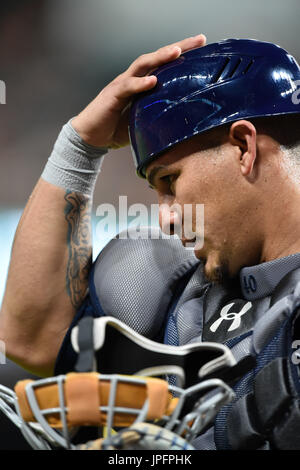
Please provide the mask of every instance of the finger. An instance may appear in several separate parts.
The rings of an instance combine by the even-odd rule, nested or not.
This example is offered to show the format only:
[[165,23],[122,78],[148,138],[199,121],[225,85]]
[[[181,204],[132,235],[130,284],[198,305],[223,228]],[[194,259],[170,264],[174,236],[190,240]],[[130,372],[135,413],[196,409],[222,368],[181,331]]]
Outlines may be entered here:
[[167,46],[165,46],[152,53],[142,55],[132,63],[128,70],[129,74],[137,76],[141,76],[145,75],[154,69],[170,61],[174,60],[179,57],[181,53],[201,46],[205,45],[206,39],[204,35],[198,35],[198,36],[187,38],[183,40]]
[[177,46],[173,46],[169,47],[165,47],[156,51],[152,53],[142,55],[132,63],[127,72],[131,75],[140,77],[145,75],[154,69],[166,63],[176,59],[181,55],[181,49]]
[[119,99],[125,99],[132,96],[132,95],[146,91],[152,88],[156,85],[157,81],[157,76],[152,76],[140,77],[127,77],[121,80],[116,83],[115,96]]
[[206,43],[206,38],[204,34],[201,34],[196,36],[188,38],[185,39],[170,45],[169,47],[179,47],[183,53],[187,51],[195,48],[204,46]]

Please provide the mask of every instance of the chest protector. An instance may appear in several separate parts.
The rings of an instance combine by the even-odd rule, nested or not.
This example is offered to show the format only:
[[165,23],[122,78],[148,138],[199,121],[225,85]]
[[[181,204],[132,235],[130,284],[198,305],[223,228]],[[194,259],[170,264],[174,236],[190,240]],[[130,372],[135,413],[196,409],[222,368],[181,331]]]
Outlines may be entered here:
[[193,445],[199,449],[300,449],[300,387],[297,348],[300,337],[300,322],[298,315],[300,304],[300,268],[287,273],[269,296],[249,301],[244,298],[239,285],[233,284],[229,289],[209,283],[205,278],[202,265],[194,256],[193,252],[183,248],[180,241],[175,239],[162,239],[159,231],[154,232],[152,228],[152,238],[135,240],[130,238],[113,239],[99,255],[92,268],[89,283],[89,295],[74,319],[57,359],[56,374],[73,371],[77,356],[70,344],[70,332],[83,316],[99,317],[105,315],[113,316],[144,336],[155,341],[178,346],[201,340],[221,343],[229,347],[237,361],[250,355],[256,358],[256,366],[245,374],[233,387],[236,395],[235,400],[221,409],[217,416],[213,427],[196,439]]

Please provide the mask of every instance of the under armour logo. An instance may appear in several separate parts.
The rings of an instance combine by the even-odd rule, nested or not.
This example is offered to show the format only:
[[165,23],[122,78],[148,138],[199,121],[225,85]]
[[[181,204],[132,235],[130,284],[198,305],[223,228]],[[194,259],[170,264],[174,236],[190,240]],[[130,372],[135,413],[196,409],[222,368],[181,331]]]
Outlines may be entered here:
[[241,317],[251,308],[252,304],[251,302],[247,302],[243,307],[241,311],[236,313],[237,312],[229,312],[230,308],[234,305],[234,302],[223,307],[220,313],[220,318],[218,318],[210,327],[211,332],[215,332],[223,321],[226,320],[232,320],[232,323],[227,331],[232,331],[238,328],[239,328],[241,321]]

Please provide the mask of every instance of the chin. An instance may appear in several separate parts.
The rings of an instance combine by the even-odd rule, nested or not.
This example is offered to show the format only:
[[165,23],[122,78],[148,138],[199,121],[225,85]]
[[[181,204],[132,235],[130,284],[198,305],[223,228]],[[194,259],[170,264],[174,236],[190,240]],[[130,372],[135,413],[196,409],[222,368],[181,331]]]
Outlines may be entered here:
[[225,285],[229,283],[230,279],[229,272],[226,266],[220,265],[222,266],[217,266],[211,269],[204,269],[206,277],[210,281],[221,285]]
[[197,248],[197,244],[195,247],[194,245],[194,254],[198,260],[199,259],[201,261],[206,262],[207,257],[206,257],[204,249],[202,247],[201,249]]
[[204,249],[204,246],[200,249],[195,246],[194,251],[195,256],[203,263],[205,275],[208,281],[225,286],[229,286],[231,284],[234,277],[230,272],[229,264],[229,260],[224,255],[221,255],[220,251],[212,248],[207,250]]
[[208,281],[224,286],[227,286],[231,285],[233,279],[230,273],[229,266],[229,262],[224,260],[224,261],[216,263],[210,263],[205,259],[204,266],[204,272],[206,277]]

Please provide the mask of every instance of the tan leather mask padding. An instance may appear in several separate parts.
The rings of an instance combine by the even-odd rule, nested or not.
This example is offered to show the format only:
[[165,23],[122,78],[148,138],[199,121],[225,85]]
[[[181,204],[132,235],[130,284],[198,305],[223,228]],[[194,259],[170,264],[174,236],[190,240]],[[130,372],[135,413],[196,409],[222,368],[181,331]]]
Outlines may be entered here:
[[[67,423],[69,427],[76,426],[102,426],[107,424],[107,411],[100,410],[100,406],[108,406],[111,387],[110,381],[99,378],[99,373],[70,373],[66,375],[64,386],[65,405],[67,409]],[[165,414],[170,415],[177,403],[168,391],[168,384],[163,380],[155,378],[143,378],[147,384],[118,382],[114,407],[141,409],[148,397],[149,403],[146,419],[151,420],[159,419]],[[40,410],[60,407],[59,392],[57,383],[40,386],[34,389],[35,396]],[[27,422],[37,421],[30,407],[26,394],[26,386],[33,380],[25,380],[17,382],[15,390],[23,419]],[[113,426],[122,427],[130,426],[135,420],[138,414],[114,412]],[[62,423],[59,412],[43,415],[51,427],[62,429]]]
[[64,388],[65,392],[66,401],[68,409],[67,419],[68,423],[72,426],[86,425],[95,426],[101,424],[100,399],[98,391],[99,389],[99,377],[97,373],[81,373],[79,377],[77,373],[70,373],[67,377]]
[[[49,384],[45,386],[35,388],[35,397],[38,405],[41,410],[49,408],[58,408],[59,406],[58,386],[55,382],[55,384]],[[36,420],[29,404],[25,390],[27,384],[35,382],[32,380],[24,380],[18,382],[15,387],[15,392],[18,398],[18,402],[21,414],[25,422],[35,422]],[[62,424],[59,413],[53,413],[44,416],[52,427],[58,428],[62,428]]]
[[154,420],[158,417],[161,417],[165,412],[168,406],[169,398],[168,390],[168,386],[167,382],[163,381],[158,381],[157,379],[149,378],[147,380],[147,389],[149,400],[149,406],[147,414],[147,420]]

